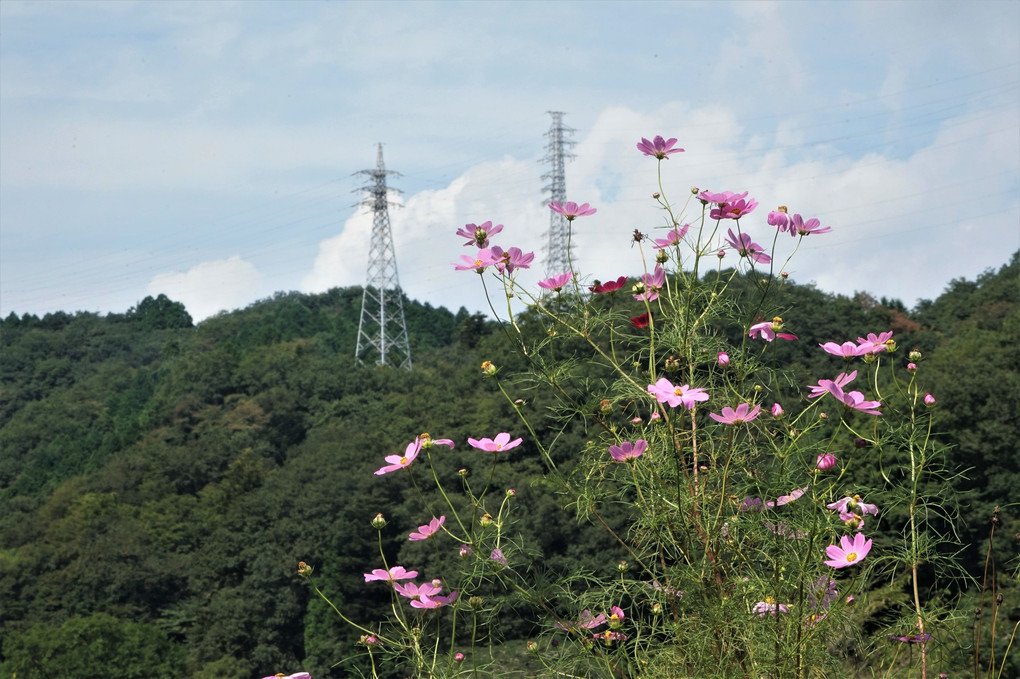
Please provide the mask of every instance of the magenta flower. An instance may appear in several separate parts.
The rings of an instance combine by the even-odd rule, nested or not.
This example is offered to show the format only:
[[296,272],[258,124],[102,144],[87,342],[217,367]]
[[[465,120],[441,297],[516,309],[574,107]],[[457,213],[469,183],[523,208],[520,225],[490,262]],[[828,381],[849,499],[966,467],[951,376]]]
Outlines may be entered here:
[[429,596],[437,594],[442,590],[441,582],[437,581],[426,583],[419,585],[413,583],[399,584],[395,584],[394,588],[400,595],[410,599],[416,599],[422,596]]
[[835,467],[837,460],[834,455],[828,453],[818,454],[816,461],[816,468],[820,471],[825,472],[830,470]]
[[408,467],[418,455],[421,449],[421,442],[420,438],[416,438],[414,442],[410,443],[407,447],[403,456],[397,455],[391,455],[384,458],[389,464],[374,472],[375,475],[381,475]]
[[656,264],[653,274],[643,274],[641,278],[634,286],[634,299],[641,301],[653,301],[658,299],[659,291],[665,286],[665,273],[660,264]]
[[539,287],[552,290],[558,292],[570,281],[573,275],[572,272],[566,272],[541,281],[538,284]]
[[876,408],[880,408],[882,404],[876,401],[865,401],[862,393],[857,391],[844,392],[836,383],[828,383],[828,390],[836,399],[842,402],[847,409],[857,410],[863,413],[871,415],[881,416],[881,412]]
[[775,319],[770,322],[767,321],[752,325],[749,330],[749,337],[754,337],[758,336],[767,341],[771,342],[778,337],[785,340],[797,340],[798,336],[788,333],[782,333],[777,331],[783,328],[781,321],[777,322]]
[[664,239],[654,239],[655,245],[652,249],[665,249],[665,248],[678,245],[689,229],[690,224],[685,224],[684,226],[672,229],[667,233],[667,237]]
[[493,228],[491,220],[480,225],[470,224],[466,224],[463,229],[458,229],[456,235],[468,238],[464,245],[466,247],[474,245],[480,248],[485,248],[489,247],[489,238],[503,230],[503,225],[498,225]]
[[820,343],[819,346],[828,353],[848,359],[850,359],[863,354],[862,348],[870,349],[870,345],[866,345],[866,347],[862,347],[852,342],[848,341],[840,345],[834,342]]
[[923,399],[925,405],[930,407],[935,405],[936,401],[933,395],[929,393],[926,393]]
[[878,509],[876,505],[866,503],[862,502],[859,494],[852,497],[845,497],[836,502],[826,505],[827,508],[839,511],[841,515],[852,511],[857,511],[863,514],[870,514],[877,516]]
[[612,444],[609,448],[609,452],[612,458],[618,462],[622,462],[639,457],[644,453],[647,447],[647,440],[639,439],[633,443],[625,441],[618,446]]
[[433,517],[429,523],[418,527],[418,531],[410,533],[409,537],[409,541],[420,541],[428,539],[437,533],[445,522],[445,515],[438,518]]
[[872,540],[867,538],[861,533],[857,533],[852,540],[849,536],[842,536],[839,546],[833,545],[826,547],[826,554],[830,558],[823,563],[837,569],[856,564],[865,558],[870,551],[872,544]]
[[773,418],[778,419],[782,418],[784,414],[784,411],[782,407],[779,403],[774,403],[770,410],[770,412]]
[[857,375],[857,371],[855,370],[850,373],[840,373],[835,380],[819,380],[818,385],[811,385],[808,387],[811,392],[807,397],[814,398],[828,393],[828,388],[830,384],[834,384],[840,388],[844,387],[855,379]]
[[505,251],[498,246],[494,246],[491,251],[492,262],[501,273],[505,274],[509,274],[513,272],[515,268],[529,268],[535,256],[533,252],[524,254],[521,249],[516,247],[511,247]]
[[510,439],[510,434],[504,432],[499,434],[493,439],[485,438],[478,440],[471,438],[468,439],[468,443],[475,448],[495,453],[511,449],[519,445],[523,441],[520,437],[512,441]]
[[794,214],[789,225],[789,231],[792,237],[798,235],[804,236],[814,234],[826,233],[831,231],[831,227],[820,227],[820,221],[816,218],[812,218],[805,221],[800,214]]
[[481,275],[488,266],[495,264],[495,259],[490,249],[486,248],[479,250],[475,257],[471,257],[467,255],[459,256],[463,263],[459,264],[454,263],[455,270],[461,271],[466,270],[474,270]]
[[776,506],[781,506],[792,503],[802,496],[808,490],[808,486],[793,490],[790,494],[778,497],[775,503]]
[[696,196],[700,201],[706,204],[715,204],[721,207],[726,204],[745,199],[749,192],[745,192],[740,195],[730,191],[715,193],[707,191],[702,191]]
[[707,401],[709,397],[704,388],[692,388],[688,385],[676,386],[665,378],[660,378],[656,383],[647,387],[649,393],[654,396],[659,403],[665,403],[674,408],[682,404],[688,409],[694,408],[697,402]]
[[764,601],[757,602],[752,609],[752,613],[762,617],[769,615],[776,616],[780,613],[789,613],[789,604],[777,604],[774,600],[769,597]]
[[725,241],[738,252],[743,257],[747,257],[759,263],[766,264],[771,263],[771,257],[764,253],[763,247],[756,243],[752,242],[750,235],[745,233],[735,234],[732,229],[728,229],[728,237]]
[[716,220],[729,219],[733,219],[737,220],[753,211],[758,205],[757,201],[753,199],[748,200],[744,198],[740,198],[729,202],[723,203],[710,211],[710,218]]
[[624,611],[618,606],[613,606],[608,617],[608,621],[611,628],[618,628],[622,623],[625,618]]
[[641,329],[649,326],[653,317],[654,316],[646,312],[630,319],[632,325],[637,329]]
[[769,225],[776,226],[778,231],[782,232],[791,231],[790,226],[791,228],[792,219],[787,213],[785,207],[780,207],[778,210],[770,211],[767,217],[767,222]]
[[369,574],[364,574],[365,582],[379,581],[392,582],[399,580],[412,579],[418,576],[418,571],[407,571],[403,566],[394,566],[388,570],[380,569],[375,569]]
[[752,421],[757,418],[761,410],[760,405],[755,405],[753,409],[749,403],[738,404],[736,409],[728,407],[722,408],[722,414],[709,413],[710,417],[719,423],[731,425]]
[[420,436],[421,440],[421,450],[428,450],[437,445],[443,445],[453,449],[455,446],[454,442],[450,439],[433,439],[426,433],[424,433]]
[[561,205],[558,201],[553,201],[549,206],[551,210],[564,216],[568,221],[572,221],[577,217],[589,216],[594,214],[598,211],[587,203],[580,205],[574,202],[568,201]]
[[889,350],[891,345],[896,345],[892,341],[893,331],[887,331],[877,335],[873,333],[869,333],[866,338],[862,337],[858,337],[858,344],[861,348],[861,353],[878,353]]
[[505,557],[501,549],[496,548],[492,550],[490,557],[490,561],[491,560],[505,567],[508,565],[507,559]]
[[598,294],[606,293],[611,294],[623,288],[626,284],[627,280],[627,276],[621,276],[615,281],[610,281],[603,283],[596,281],[594,285],[589,287],[589,291]]
[[660,160],[664,159],[668,159],[668,156],[680,152],[684,152],[684,148],[674,148],[677,138],[671,138],[666,140],[661,136],[655,136],[653,141],[643,138],[636,146],[644,155],[655,157]]
[[454,591],[447,595],[422,595],[416,600],[411,600],[410,605],[415,608],[426,609],[432,609],[441,607],[453,603],[459,596],[458,592]]
[[922,634],[917,634],[902,636],[898,636],[891,634],[885,635],[890,639],[905,643],[920,643],[925,642],[931,639],[932,635],[928,633],[924,633]]

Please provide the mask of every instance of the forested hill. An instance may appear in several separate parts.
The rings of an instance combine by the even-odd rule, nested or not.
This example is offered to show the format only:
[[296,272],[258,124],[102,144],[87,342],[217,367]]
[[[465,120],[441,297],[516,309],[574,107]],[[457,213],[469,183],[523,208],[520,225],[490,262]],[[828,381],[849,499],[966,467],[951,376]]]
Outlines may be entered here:
[[[85,678],[103,673],[124,677],[248,678],[295,666],[311,670],[316,678],[345,675],[331,666],[352,653],[354,638],[294,575],[299,559],[314,564],[320,585],[357,620],[385,599],[363,588],[362,574],[378,566],[376,534],[367,524],[378,511],[386,514],[385,547],[394,557],[419,564],[428,558],[420,545],[406,543],[406,528],[422,522],[405,478],[378,478],[371,473],[422,431],[456,440],[521,430],[515,412],[478,370],[484,359],[501,364],[509,375],[519,363],[492,322],[462,309],[457,313],[408,300],[404,304],[415,367],[411,372],[359,365],[353,359],[361,297],[360,287],[310,295],[288,292],[194,326],[182,305],[162,297],[148,298],[124,314],[55,313],[42,318],[12,315],[0,322],[0,676]],[[1017,421],[1020,416],[1020,252],[1005,266],[971,281],[953,281],[941,297],[909,311],[897,301],[827,295],[810,286],[789,285],[784,291],[785,319],[803,340],[775,348],[805,381],[830,376],[831,364],[818,355],[816,343],[893,329],[902,352],[918,347],[942,408],[937,422],[959,465],[973,469],[958,485],[967,495],[960,527],[973,552],[980,551],[992,506],[1012,501],[1011,491],[1020,486]],[[600,532],[577,525],[545,488],[533,448],[523,444],[496,470],[495,486],[516,487],[527,539],[551,572],[566,564],[599,571],[614,567],[618,556]],[[557,458],[569,464],[570,451],[584,444],[585,431],[569,429],[558,436]],[[472,453],[458,447],[436,471],[453,481]],[[545,417],[542,393],[523,394],[532,417]],[[543,324],[525,314],[520,323],[540,334]],[[1006,536],[1019,529],[1005,508]]]

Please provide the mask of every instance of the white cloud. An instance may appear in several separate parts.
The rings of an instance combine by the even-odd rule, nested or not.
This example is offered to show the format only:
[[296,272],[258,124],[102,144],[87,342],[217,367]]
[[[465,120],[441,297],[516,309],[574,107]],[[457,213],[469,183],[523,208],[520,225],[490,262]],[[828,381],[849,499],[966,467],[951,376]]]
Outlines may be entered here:
[[148,290],[150,295],[166,294],[169,298],[183,303],[196,322],[212,316],[219,312],[244,306],[260,296],[262,276],[254,265],[245,261],[237,254],[226,259],[200,263],[185,272],[173,272],[157,274],[149,283]]

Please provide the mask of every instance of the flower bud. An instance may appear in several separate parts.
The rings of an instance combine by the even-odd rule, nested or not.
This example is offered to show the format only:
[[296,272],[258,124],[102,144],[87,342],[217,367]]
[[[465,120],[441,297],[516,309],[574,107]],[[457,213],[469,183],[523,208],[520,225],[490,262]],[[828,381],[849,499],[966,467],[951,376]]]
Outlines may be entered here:
[[854,596],[852,595],[848,595],[845,600],[846,604],[849,605],[853,605],[856,601]]
[[465,559],[469,557],[472,553],[472,548],[467,544],[462,544],[459,550],[459,554],[458,554],[461,559]]
[[681,369],[681,362],[671,355],[665,361],[664,368],[666,372],[674,373]]
[[659,420],[661,417],[660,413],[656,411],[649,416],[649,421],[652,422]]
[[535,654],[537,654],[539,649],[538,644],[533,641],[528,640],[526,644],[528,652]]
[[930,407],[934,406],[936,401],[934,397],[930,393],[926,393],[923,400],[926,406]]
[[717,257],[720,259],[725,258],[726,254],[725,250],[721,249],[717,252]]
[[665,249],[659,249],[656,255],[656,262],[660,264],[664,264],[669,261],[669,256]]
[[825,472],[830,470],[835,467],[837,460],[835,456],[829,453],[819,454],[816,460],[816,466],[818,470]]
[[784,271],[783,270],[780,274],[780,277],[784,280],[788,279],[789,275],[788,272]]
[[700,191],[698,187],[692,187],[690,191],[691,191],[692,195],[696,195],[701,192]]
[[921,360],[923,356],[921,352],[917,349],[912,349],[908,354],[908,359],[912,362],[917,362]]
[[777,207],[776,211],[779,212],[784,213],[784,214],[788,213],[788,209],[786,205],[781,205]]
[[515,489],[509,489],[506,491],[506,495],[509,499],[509,497],[513,497],[517,494],[516,493]]
[[457,471],[459,476],[466,477],[469,473],[467,469],[466,468],[462,468]]
[[827,415],[825,412],[821,412],[820,414],[819,412],[819,419],[823,420],[827,420]]
[[662,610],[662,607],[660,603],[657,602],[652,605],[651,609],[653,614],[657,615],[661,614]]
[[779,403],[774,403],[771,409],[771,415],[776,419],[780,419],[784,415],[784,411]]
[[481,366],[482,372],[487,376],[494,376],[498,372],[498,368],[490,361],[484,361]]
[[916,363],[912,362],[908,363],[906,368],[909,372],[913,372],[916,371],[917,367]]
[[489,527],[492,523],[493,519],[491,515],[487,513],[484,513],[480,520],[481,527],[485,528]]
[[306,577],[310,577],[312,573],[312,567],[303,561],[299,561],[298,568],[297,572],[299,576]]
[[887,353],[893,353],[896,351],[897,347],[895,340],[891,339],[886,340],[885,344]]
[[601,399],[599,406],[599,410],[601,414],[605,415],[609,415],[613,409],[611,401],[608,399]]
[[361,645],[367,646],[369,647],[377,645],[379,641],[377,637],[373,635],[361,635],[360,639],[358,643]]
[[771,328],[773,331],[777,332],[783,329],[784,322],[782,318],[777,316],[772,319]]
[[866,364],[872,364],[876,362],[877,358],[876,354],[872,352],[867,353],[863,354],[863,359]]
[[858,437],[854,439],[854,444],[856,448],[865,448],[870,446],[870,442],[863,438]]
[[721,367],[729,366],[730,362],[730,358],[726,352],[719,352],[717,355],[717,365]]
[[371,521],[371,525],[378,530],[382,529],[388,524],[382,513],[378,513]]
[[627,571],[629,569],[629,565],[627,561],[621,560],[617,566],[617,570],[622,573]]
[[660,198],[660,194],[659,192],[655,192],[652,194],[652,198],[656,200],[657,200]]
[[459,652],[455,654],[453,658],[454,662],[461,663],[465,660],[465,655],[461,652]]
[[473,609],[480,609],[483,605],[483,599],[479,596],[471,596],[468,601],[469,606]]
[[513,403],[515,407],[520,407],[524,405],[525,401],[522,399],[515,399]]

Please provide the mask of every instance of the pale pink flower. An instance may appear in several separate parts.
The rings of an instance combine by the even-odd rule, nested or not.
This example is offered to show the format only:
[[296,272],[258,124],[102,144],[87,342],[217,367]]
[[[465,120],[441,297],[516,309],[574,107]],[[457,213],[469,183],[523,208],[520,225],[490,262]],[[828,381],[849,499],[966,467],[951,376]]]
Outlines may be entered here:
[[830,383],[827,390],[848,409],[856,410],[869,415],[881,416],[881,412],[877,409],[883,405],[878,401],[866,401],[862,393],[857,391],[844,392],[836,383]]
[[503,230],[503,225],[498,225],[493,228],[491,220],[480,225],[470,224],[466,224],[464,228],[458,230],[456,235],[468,238],[464,245],[466,247],[474,245],[480,248],[487,248],[489,245],[489,238]]
[[710,211],[710,218],[716,220],[729,219],[733,219],[737,220],[753,211],[758,205],[757,201],[753,199],[749,199],[739,198],[732,201],[721,204]]
[[553,201],[549,206],[551,210],[564,216],[568,221],[572,221],[577,217],[594,215],[597,211],[595,208],[591,208],[589,204],[585,203],[580,205],[574,202],[568,201],[561,205],[558,201]]
[[778,604],[769,597],[764,601],[757,602],[752,609],[752,613],[762,617],[769,615],[776,616],[780,613],[789,613],[789,604]]
[[929,393],[926,393],[923,399],[925,405],[930,407],[935,405],[936,401],[933,395]]
[[511,449],[521,444],[522,440],[520,437],[512,441],[510,439],[510,434],[504,432],[499,434],[493,439],[485,438],[478,440],[471,438],[468,439],[468,444],[475,448],[495,453]]
[[496,264],[491,249],[485,248],[479,250],[475,257],[471,257],[467,255],[461,255],[462,264],[454,264],[455,270],[461,271],[466,270],[474,270],[481,275],[488,266]]
[[428,450],[437,445],[443,445],[453,449],[455,446],[454,442],[450,439],[433,439],[427,434],[421,434],[421,450]]
[[667,237],[664,239],[654,239],[655,245],[652,249],[664,249],[669,247],[678,245],[689,229],[690,224],[685,224],[684,226],[672,229],[667,233]]
[[759,263],[767,264],[771,262],[771,257],[764,253],[764,248],[760,245],[753,242],[749,234],[745,233],[735,234],[732,229],[728,229],[728,237],[725,241],[738,252],[743,257],[747,257]]
[[558,292],[570,281],[573,275],[572,272],[566,272],[538,282],[538,286],[545,289],[549,289]]
[[293,674],[287,675],[277,674],[262,678],[264,679],[311,679],[310,673],[306,672],[298,672]]
[[778,419],[782,418],[784,414],[784,411],[782,407],[779,403],[774,403],[770,411],[773,418]]
[[458,592],[454,591],[447,595],[420,595],[418,599],[412,599],[410,605],[415,608],[426,609],[432,609],[441,607],[453,603],[459,596]]
[[785,209],[779,209],[781,210],[770,211],[767,217],[767,223],[777,227],[778,231],[783,232],[790,231],[792,232],[790,228],[792,220],[790,216],[786,213]]
[[428,539],[437,533],[445,522],[445,515],[438,518],[433,517],[429,523],[418,527],[418,531],[410,533],[409,538],[410,541],[420,541]]
[[660,378],[656,383],[647,387],[649,393],[653,395],[659,403],[666,403],[671,407],[677,407],[682,404],[688,409],[695,407],[696,403],[708,400],[708,395],[703,388],[692,388],[688,385],[675,386],[667,378]]
[[374,472],[375,475],[381,475],[408,467],[418,455],[421,449],[421,438],[416,438],[414,442],[410,443],[407,447],[403,456],[397,455],[391,455],[384,458],[389,464]]
[[758,336],[766,341],[771,342],[778,337],[785,340],[797,340],[798,336],[788,333],[784,333],[778,332],[774,321],[766,321],[751,326],[749,330],[749,337],[754,337]]
[[420,585],[415,583],[395,584],[394,588],[400,595],[410,599],[416,599],[422,596],[429,596],[437,594],[442,590],[441,583],[437,584],[434,582],[427,582]]
[[834,384],[840,388],[844,387],[855,379],[857,375],[857,371],[855,370],[850,373],[840,373],[835,380],[819,380],[818,385],[810,385],[809,388],[811,393],[807,396],[810,398],[818,397],[828,393],[828,388],[830,384]]
[[607,629],[607,630],[593,635],[593,638],[607,645],[611,645],[615,641],[623,642],[629,638],[625,634]]
[[653,141],[643,138],[636,146],[644,155],[655,157],[660,160],[664,159],[668,159],[668,156],[676,153],[684,152],[684,148],[674,148],[677,138],[671,138],[666,140],[661,136],[656,135]]
[[745,403],[737,405],[736,409],[728,407],[723,407],[721,415],[714,413],[709,413],[710,417],[719,423],[733,425],[745,422],[750,422],[757,418],[761,410],[760,405],[755,405],[752,410],[750,403]]
[[846,513],[841,512],[839,515],[840,520],[843,521],[846,526],[852,530],[863,529],[865,524],[865,520],[863,515],[852,512]]
[[659,291],[665,286],[665,273],[662,267],[657,264],[652,274],[643,274],[640,280],[634,286],[634,299],[641,301],[645,300],[652,301],[658,299]]
[[646,440],[640,439],[632,443],[627,441],[621,442],[620,446],[614,445],[609,446],[609,452],[612,458],[618,462],[624,462],[641,456],[645,451],[648,445]]
[[827,508],[836,510],[842,514],[856,511],[862,514],[871,514],[877,517],[878,509],[876,505],[863,503],[859,495],[851,497],[845,497],[840,500],[830,504],[826,505]]
[[[852,342],[848,341],[840,344],[834,342],[820,343],[819,346],[828,353],[848,359],[867,353],[861,349],[863,348]],[[870,345],[865,348],[870,349]]]
[[849,536],[842,536],[839,546],[831,545],[826,548],[826,554],[830,558],[823,563],[834,568],[841,568],[857,564],[867,556],[872,546],[872,539],[866,539],[862,533],[857,533],[852,540]]
[[696,196],[700,201],[706,204],[715,204],[720,206],[732,202],[744,199],[748,196],[749,192],[746,191],[740,195],[730,191],[715,193],[707,191],[702,191]]
[[778,497],[775,503],[777,507],[792,503],[802,496],[808,489],[808,485],[801,488],[793,490],[790,494]]
[[805,221],[800,214],[794,214],[789,225],[789,231],[792,236],[800,235],[802,236],[825,233],[832,231],[831,227],[821,227],[820,222],[817,218],[812,218]]
[[462,544],[459,550],[458,554],[460,558],[465,559],[471,555],[473,551],[470,545],[466,544]]
[[717,355],[717,363],[720,367],[724,367],[730,364],[730,358],[727,353],[723,352],[719,352]]
[[491,560],[505,567],[508,565],[507,560],[501,549],[497,549],[492,550],[490,557],[490,561]]
[[501,273],[506,274],[510,274],[517,268],[529,268],[535,257],[534,252],[524,253],[519,247],[511,247],[505,251],[498,246],[494,246],[491,251],[492,262]]
[[379,581],[390,582],[401,580],[412,579],[418,576],[418,571],[407,571],[403,566],[394,566],[388,570],[380,569],[375,569],[369,574],[364,574],[365,582]]
[[622,623],[625,618],[624,610],[617,606],[612,606],[608,620],[609,624],[611,628],[618,628]]

